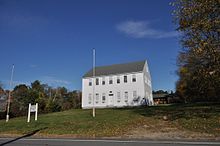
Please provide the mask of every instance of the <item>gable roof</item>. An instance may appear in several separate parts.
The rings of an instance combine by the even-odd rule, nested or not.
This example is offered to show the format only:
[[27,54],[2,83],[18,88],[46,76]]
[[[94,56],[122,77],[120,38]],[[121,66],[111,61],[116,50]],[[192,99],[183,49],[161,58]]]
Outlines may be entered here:
[[[107,66],[105,66],[95,67],[95,76],[101,76],[110,75],[126,73],[136,72],[140,72],[143,71],[146,60],[143,61],[133,62],[121,64],[115,64]],[[92,77],[93,75],[93,69],[89,70],[83,77],[84,78],[88,77]]]

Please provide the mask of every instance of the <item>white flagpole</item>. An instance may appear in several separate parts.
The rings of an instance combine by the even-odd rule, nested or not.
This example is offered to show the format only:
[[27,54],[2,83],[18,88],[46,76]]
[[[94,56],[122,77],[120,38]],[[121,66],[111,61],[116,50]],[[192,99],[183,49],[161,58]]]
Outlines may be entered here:
[[10,86],[8,100],[7,109],[6,122],[10,121],[9,120],[10,104],[11,100],[11,92],[12,88],[11,90],[12,86],[12,83],[14,71],[14,65],[13,63],[11,75]]
[[93,117],[95,117],[95,107],[94,103],[95,93],[95,50],[93,47],[93,84],[92,82],[93,86]]

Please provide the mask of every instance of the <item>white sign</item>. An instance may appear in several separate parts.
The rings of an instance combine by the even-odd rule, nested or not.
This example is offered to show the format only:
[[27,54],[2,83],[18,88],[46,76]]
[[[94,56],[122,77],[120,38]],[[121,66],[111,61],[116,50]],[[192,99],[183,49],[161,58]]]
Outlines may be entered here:
[[36,110],[36,105],[31,105],[30,110],[30,112],[35,112]]
[[35,104],[37,105],[31,105],[31,103],[29,103],[28,113],[28,117],[27,122],[30,122],[30,114],[31,112],[35,112],[35,121],[37,121],[38,107],[38,103]]

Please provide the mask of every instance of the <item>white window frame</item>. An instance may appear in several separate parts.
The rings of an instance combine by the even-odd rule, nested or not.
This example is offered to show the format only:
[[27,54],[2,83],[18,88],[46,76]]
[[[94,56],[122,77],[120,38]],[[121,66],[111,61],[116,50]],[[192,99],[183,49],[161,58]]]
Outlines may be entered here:
[[[117,76],[117,82],[116,80],[117,84],[120,84],[120,76]],[[119,81],[119,82],[118,83],[118,81]]]
[[133,98],[136,99],[137,99],[137,91],[133,91]]
[[[127,83],[128,81],[128,76],[126,75],[123,76],[124,83]],[[126,80],[125,81],[125,79],[126,79]]]
[[92,79],[89,79],[89,86],[92,86]]
[[102,85],[105,85],[106,81],[105,83],[105,77],[103,77],[102,80]]
[[99,103],[99,93],[96,93],[95,96],[96,103]]
[[[102,103],[105,103],[106,101],[106,94],[104,93],[102,93]],[[104,97],[104,98],[103,99],[103,97]]]
[[109,78],[109,84],[113,84],[113,77],[111,75]]
[[92,95],[93,94],[89,93],[88,98],[88,104],[91,104],[92,102]]
[[132,78],[132,82],[136,82],[137,80],[135,73],[134,75],[133,73]]
[[124,100],[127,104],[128,100],[128,91],[125,91],[124,94]]
[[119,103],[121,101],[121,97],[120,92],[117,92],[117,102]]
[[99,78],[96,78],[95,81],[96,83],[94,84],[99,85]]

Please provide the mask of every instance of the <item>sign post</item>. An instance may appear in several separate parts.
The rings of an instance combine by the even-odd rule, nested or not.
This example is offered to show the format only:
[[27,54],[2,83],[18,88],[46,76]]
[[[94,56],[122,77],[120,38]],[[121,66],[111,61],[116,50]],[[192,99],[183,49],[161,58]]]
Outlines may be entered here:
[[38,103],[35,104],[37,105],[31,105],[31,103],[29,103],[28,112],[28,117],[27,122],[29,123],[30,122],[30,118],[31,112],[35,112],[35,121],[37,121],[38,107]]

